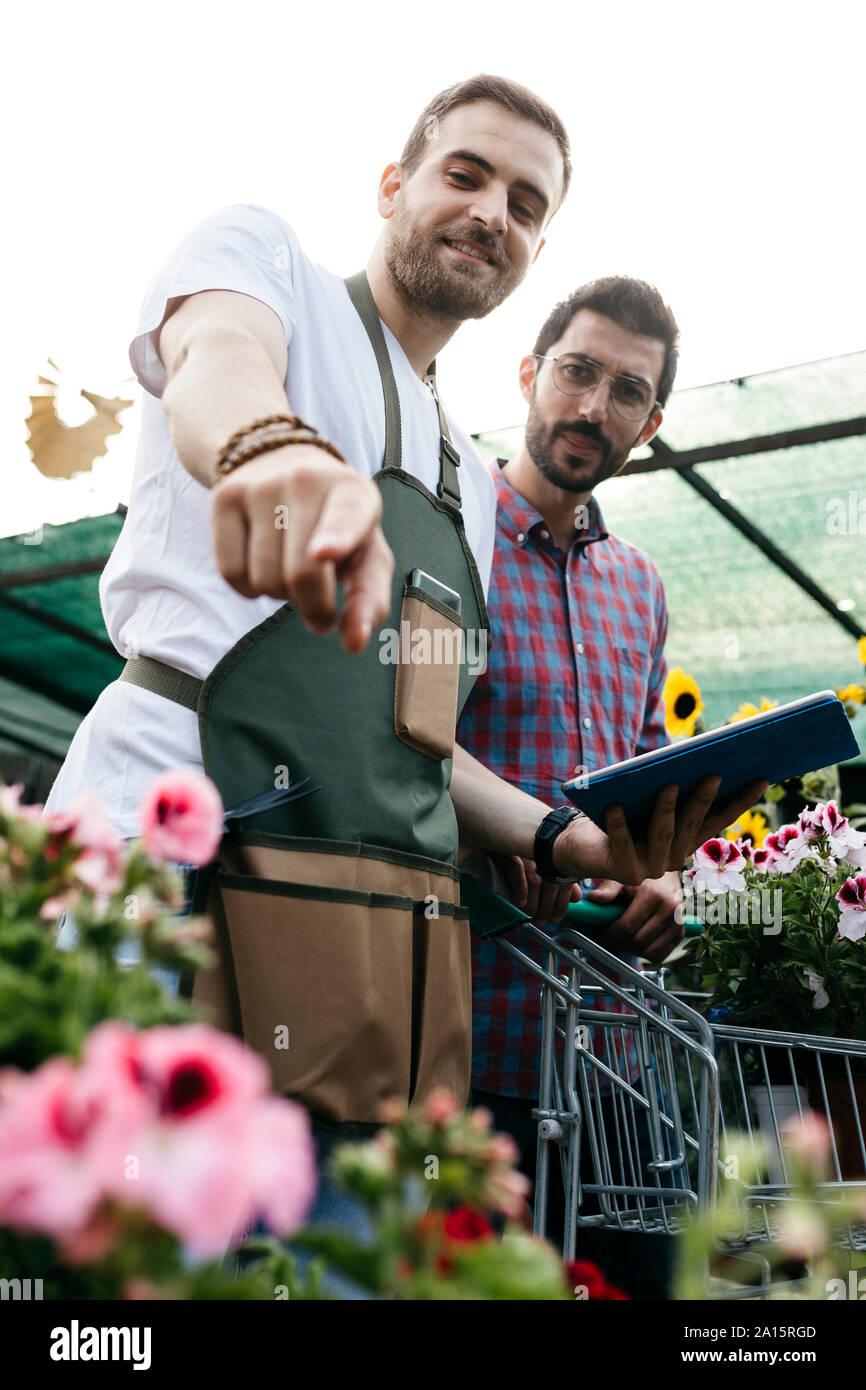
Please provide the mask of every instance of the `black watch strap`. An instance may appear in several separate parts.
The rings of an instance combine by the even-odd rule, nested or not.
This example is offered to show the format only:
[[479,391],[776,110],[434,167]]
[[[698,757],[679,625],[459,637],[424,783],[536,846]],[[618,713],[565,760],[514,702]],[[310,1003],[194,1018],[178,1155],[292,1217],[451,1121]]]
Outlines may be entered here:
[[534,857],[539,876],[546,882],[562,885],[576,881],[579,875],[562,878],[559,874],[553,862],[553,847],[556,840],[566,826],[584,813],[571,806],[561,806],[549,812],[542,821],[537,830],[534,843]]

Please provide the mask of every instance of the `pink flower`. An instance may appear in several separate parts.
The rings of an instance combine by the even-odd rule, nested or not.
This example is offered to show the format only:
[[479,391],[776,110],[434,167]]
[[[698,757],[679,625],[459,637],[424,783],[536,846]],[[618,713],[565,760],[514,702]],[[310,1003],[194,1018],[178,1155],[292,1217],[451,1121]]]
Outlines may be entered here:
[[443,1087],[437,1087],[428,1096],[423,1109],[424,1118],[432,1125],[442,1125],[459,1113],[460,1108],[451,1092]]
[[[96,894],[110,894],[117,891],[123,883],[124,873],[123,845],[121,839],[109,822],[101,803],[90,793],[82,793],[65,811],[52,814],[47,819],[51,834],[82,848],[84,852],[76,859],[74,872],[79,881]],[[50,858],[51,841],[45,851]]]
[[518,1217],[523,1213],[531,1186],[529,1178],[514,1169],[496,1166],[491,1172],[484,1185],[484,1201],[491,1209],[500,1211],[507,1216],[514,1218]]
[[6,1071],[0,1096],[0,1224],[43,1232],[63,1240],[90,1224],[109,1182],[118,1170],[137,1115],[135,1107],[127,1108],[128,1092],[121,1077],[116,1089],[107,1091],[67,1058],[54,1058],[29,1075]]
[[803,838],[809,841],[819,839],[824,832],[819,808],[810,808],[806,807],[799,815],[796,827]]
[[823,1116],[808,1109],[801,1115],[792,1116],[781,1125],[780,1131],[786,1152],[793,1153],[814,1180],[818,1183],[825,1177],[831,1153],[831,1140],[829,1128]]
[[153,859],[162,862],[174,860],[199,866],[209,863],[214,858],[222,836],[224,811],[218,791],[208,777],[192,771],[176,771],[161,775],[151,786],[141,801],[139,815],[146,853]]
[[804,1204],[783,1205],[779,1215],[777,1241],[779,1246],[789,1258],[799,1260],[809,1260],[818,1256],[827,1247],[828,1237],[826,1228],[817,1210]]
[[277,1234],[288,1234],[299,1225],[312,1200],[316,1183],[313,1146],[305,1113],[292,1100],[263,1097],[244,1107],[202,1112],[197,1117],[176,1123],[165,1116],[160,1123],[144,1128],[129,1146],[134,1165],[112,1189],[116,1198],[132,1205],[143,1206],[160,1225],[175,1234],[196,1259],[222,1255],[249,1227],[258,1213]]
[[769,871],[776,874],[791,873],[803,855],[809,848],[809,841],[802,836],[797,825],[785,825],[775,832],[769,833],[764,840],[764,848],[769,854]]
[[250,1137],[251,1174],[258,1213],[269,1229],[282,1235],[290,1234],[299,1228],[313,1200],[317,1183],[314,1147],[306,1114],[297,1104],[286,1099],[269,1099],[258,1106]]
[[763,874],[772,870],[772,856],[771,851],[762,847],[758,849],[752,849],[751,856],[752,869]]
[[40,821],[43,817],[43,809],[41,805],[21,805],[20,796],[24,788],[24,783],[17,783],[10,786],[0,784],[0,815],[11,820],[16,818],[31,821]]
[[267,1095],[269,1090],[269,1071],[263,1059],[230,1035],[219,1031],[206,1024],[157,1027],[136,1035],[135,1057],[141,1083],[153,1095],[156,1112],[168,1121],[179,1123],[247,1107],[253,1102]]
[[471,1131],[481,1134],[489,1132],[492,1127],[494,1118],[492,1113],[487,1107],[477,1107],[469,1112],[467,1119],[468,1126]]
[[114,1225],[103,1220],[105,1199],[113,1199],[121,1232],[124,1208],[143,1210],[198,1257],[220,1254],[259,1214],[280,1235],[296,1229],[309,1205],[316,1184],[313,1148],[305,1113],[293,1102],[269,1095],[267,1065],[239,1041],[205,1025],[195,1024],[137,1032],[121,1022],[106,1022],[91,1033],[79,1068],[66,1058],[53,1059],[28,1076],[11,1070],[0,1073],[0,1224],[46,1233],[58,1240],[70,1259],[86,1263],[101,1258],[114,1240]]
[[488,1160],[503,1163],[507,1165],[514,1165],[519,1161],[520,1155],[517,1145],[510,1135],[502,1133],[496,1133],[491,1136],[485,1148],[485,1156]]
[[747,863],[742,851],[735,842],[720,838],[716,838],[707,841],[694,852],[695,883],[701,889],[716,894],[731,891],[742,891],[745,887],[745,880],[742,871]]
[[849,877],[839,890],[835,896],[840,908],[839,929],[840,936],[858,942],[866,933],[866,874],[861,874],[854,877]]

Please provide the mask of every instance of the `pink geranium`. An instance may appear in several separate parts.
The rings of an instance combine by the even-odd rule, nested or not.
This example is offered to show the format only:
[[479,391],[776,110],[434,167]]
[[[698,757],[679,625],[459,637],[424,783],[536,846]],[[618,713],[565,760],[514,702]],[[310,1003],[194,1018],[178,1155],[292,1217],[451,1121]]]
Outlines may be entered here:
[[65,1239],[89,1223],[122,1159],[126,1141],[142,1111],[129,1107],[129,1089],[122,1076],[112,1075],[114,1088],[106,1092],[85,1069],[76,1068],[68,1058],[54,1058],[29,1075],[6,1071],[0,1093],[0,1224],[40,1231]]
[[114,893],[122,886],[124,875],[123,842],[110,823],[100,802],[90,793],[82,793],[65,811],[54,813],[45,818],[51,833],[44,854],[51,859],[52,840],[56,839],[81,847],[83,852],[76,859],[74,872],[79,881],[96,893]]
[[316,1188],[316,1173],[308,1121],[305,1112],[295,1104],[281,1099],[267,1099],[257,1107],[255,1121],[249,1131],[249,1174],[255,1194],[256,1213],[270,1229],[286,1234],[298,1229],[312,1202]]
[[831,1137],[828,1125],[823,1116],[810,1109],[786,1120],[779,1129],[786,1151],[794,1154],[814,1181],[819,1182],[825,1178],[831,1154]]
[[239,1041],[204,1025],[165,1027],[141,1033],[115,1021],[102,1024],[90,1035],[80,1067],[65,1058],[50,1060],[28,1076],[11,1070],[0,1074],[0,1224],[52,1235],[79,1262],[101,1257],[112,1240],[114,1227],[101,1220],[108,1198],[118,1211],[143,1208],[158,1225],[176,1235],[194,1256],[218,1255],[259,1215],[281,1236],[296,1229],[309,1205],[316,1184],[313,1148],[305,1113],[291,1101],[270,1096],[266,1064]]
[[224,809],[218,792],[213,782],[202,774],[190,771],[174,771],[162,775],[152,784],[140,803],[139,815],[146,853],[159,862],[175,861],[200,866],[208,863],[214,858],[222,836]]
[[840,908],[839,925],[839,936],[858,942],[866,933],[866,874],[861,874],[854,877],[849,877],[835,896]]
[[21,804],[20,797],[24,787],[24,783],[17,783],[12,785],[0,785],[0,814],[5,818],[12,819],[16,818],[31,821],[41,821],[43,814],[41,805]]
[[190,1024],[182,1027],[170,1026],[157,1027],[137,1035],[136,1060],[141,1084],[151,1092],[159,1115],[176,1123],[246,1108],[268,1092],[269,1072],[264,1060],[256,1053],[239,1045],[236,1039],[205,1024]]
[[757,849],[753,848],[751,852],[751,865],[754,870],[761,873],[766,873],[771,871],[772,867],[772,855],[770,850],[763,847]]
[[763,848],[767,851],[769,856],[768,865],[769,871],[775,874],[791,873],[809,848],[809,842],[801,833],[798,825],[785,825],[765,836]]
[[694,884],[699,888],[714,894],[720,894],[731,890],[739,892],[745,888],[745,880],[743,872],[747,862],[741,849],[735,842],[720,838],[716,838],[707,841],[694,852]]
[[827,839],[831,852],[838,857],[845,857],[848,848],[860,848],[864,842],[864,836],[855,830],[847,819],[839,810],[836,801],[832,800],[815,808],[820,827]]

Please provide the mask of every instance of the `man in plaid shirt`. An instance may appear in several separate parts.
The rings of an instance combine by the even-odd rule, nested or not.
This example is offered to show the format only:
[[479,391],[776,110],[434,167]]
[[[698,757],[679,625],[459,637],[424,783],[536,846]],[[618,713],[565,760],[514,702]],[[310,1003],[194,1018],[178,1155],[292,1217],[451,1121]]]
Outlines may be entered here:
[[[487,672],[477,680],[458,725],[458,742],[495,773],[549,804],[562,804],[561,782],[666,743],[663,698],[667,612],[661,581],[649,556],[608,532],[593,492],[597,484],[621,471],[632,451],[656,435],[676,371],[678,329],[672,314],[655,289],[639,281],[613,276],[584,286],[554,308],[520,370],[521,389],[530,406],[523,447],[516,456],[492,469],[498,496],[496,544],[488,602],[493,639]],[[539,1086],[540,1001],[538,983],[494,944],[473,937],[473,1101],[491,1107],[499,1127],[514,1133],[532,1173],[535,1123],[531,1118]],[[676,872],[634,888],[599,880],[587,895],[595,901],[631,900],[618,922],[597,937],[607,949],[661,963],[683,934],[673,915],[682,892]],[[626,1260],[604,1261],[606,1239],[595,1244],[610,1277],[619,1276],[639,1296],[664,1296],[665,1238],[617,1235]],[[542,882],[531,861],[501,860],[513,898],[540,926],[560,919],[573,890]],[[513,942],[540,960],[540,953],[514,932]]]

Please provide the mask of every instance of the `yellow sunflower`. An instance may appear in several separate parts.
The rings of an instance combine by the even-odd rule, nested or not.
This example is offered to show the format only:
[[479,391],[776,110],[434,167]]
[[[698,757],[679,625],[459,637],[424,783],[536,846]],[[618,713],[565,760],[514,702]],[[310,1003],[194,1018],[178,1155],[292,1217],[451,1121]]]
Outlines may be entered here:
[[767,710],[778,707],[778,701],[770,701],[762,697],[760,708],[749,702],[745,702],[739,706],[738,710],[730,716],[728,723],[738,722],[754,716]]
[[851,684],[836,691],[837,697],[842,701],[860,705],[866,703],[866,686]]
[[866,666],[866,634],[858,639],[858,652],[859,660]]
[[757,811],[747,811],[731,826],[725,831],[725,835],[728,840],[735,841],[741,838],[750,840],[754,848],[762,848],[768,829],[767,819]]
[[663,697],[665,705],[665,722],[668,733],[673,737],[691,737],[694,733],[695,723],[704,706],[701,700],[699,687],[693,677],[685,674],[682,668],[676,668],[669,672],[664,686]]

